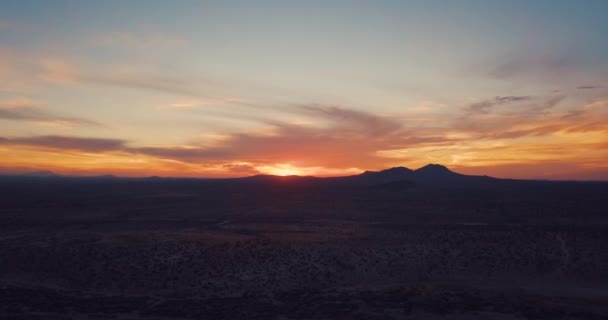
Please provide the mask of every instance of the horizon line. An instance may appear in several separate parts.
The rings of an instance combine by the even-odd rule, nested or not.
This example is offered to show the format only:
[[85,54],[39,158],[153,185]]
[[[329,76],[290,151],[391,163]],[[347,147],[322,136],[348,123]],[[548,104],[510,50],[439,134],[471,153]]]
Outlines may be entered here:
[[450,172],[469,177],[486,177],[501,180],[524,181],[572,182],[585,182],[608,183],[608,180],[563,179],[539,178],[499,178],[487,175],[472,175],[464,174],[453,171],[444,165],[436,163],[430,163],[415,169],[413,169],[403,166],[396,166],[376,171],[372,170],[364,170],[357,174],[347,175],[327,176],[305,175],[281,175],[266,173],[259,173],[251,175],[230,177],[212,177],[190,176],[166,176],[160,175],[138,176],[126,176],[111,174],[88,175],[72,174],[63,174],[45,170],[17,173],[0,173],[0,178],[6,177],[25,178],[57,178],[104,179],[116,179],[135,180],[156,179],[189,180],[231,180],[261,177],[288,178],[310,178],[323,179],[342,178],[358,176],[367,173],[378,173],[394,169],[406,169],[415,172],[421,169],[432,166],[436,166],[445,168]]

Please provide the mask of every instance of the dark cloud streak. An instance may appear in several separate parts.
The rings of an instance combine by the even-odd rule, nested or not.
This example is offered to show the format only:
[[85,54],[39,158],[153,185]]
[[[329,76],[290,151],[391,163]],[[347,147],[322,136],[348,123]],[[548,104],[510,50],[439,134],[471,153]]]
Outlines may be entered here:
[[48,136],[38,136],[14,138],[0,138],[0,144],[11,145],[19,145],[41,147],[51,148],[55,149],[72,150],[87,152],[97,152],[116,151],[124,149],[126,141],[117,139],[93,138],[58,136],[50,135]]
[[7,120],[18,121],[41,122],[53,122],[66,125],[75,126],[100,126],[102,125],[98,122],[84,118],[72,117],[64,117],[47,112],[35,107],[25,106],[27,107],[5,108],[0,108],[0,119]]
[[501,105],[520,102],[527,101],[534,99],[534,97],[530,96],[497,96],[492,99],[490,99],[475,103],[469,106],[466,110],[470,113],[477,113],[486,114],[490,112],[492,108],[496,106]]
[[122,150],[132,153],[138,153],[162,158],[173,159],[188,162],[199,162],[199,161],[230,157],[232,153],[228,150],[224,148],[208,148],[196,147],[190,148],[168,147],[143,147],[139,148],[125,148]]

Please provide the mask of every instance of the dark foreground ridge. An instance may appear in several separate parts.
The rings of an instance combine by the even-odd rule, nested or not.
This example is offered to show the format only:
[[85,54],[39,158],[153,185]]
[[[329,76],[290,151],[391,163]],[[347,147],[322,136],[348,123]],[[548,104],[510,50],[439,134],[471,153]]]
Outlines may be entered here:
[[0,319],[441,319],[605,319],[608,315],[608,222],[606,211],[608,183],[507,180],[458,174],[438,164],[412,170],[401,167],[337,178],[257,176],[237,179],[181,179],[163,178],[127,179],[108,176],[91,178],[60,177],[48,174],[0,177]]

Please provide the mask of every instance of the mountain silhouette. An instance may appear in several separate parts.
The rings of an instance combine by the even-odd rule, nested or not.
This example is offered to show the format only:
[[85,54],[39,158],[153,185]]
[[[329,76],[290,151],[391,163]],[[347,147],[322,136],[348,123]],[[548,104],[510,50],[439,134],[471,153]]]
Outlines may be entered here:
[[456,173],[450,170],[446,167],[442,165],[436,164],[429,164],[425,166],[418,169],[413,172],[412,178],[416,180],[428,181],[445,180],[453,180],[461,178],[466,178],[467,176]]
[[450,170],[445,166],[437,164],[429,164],[418,169],[414,170],[404,167],[395,167],[379,171],[366,171],[358,175],[344,177],[326,178],[336,185],[355,186],[393,185],[394,186],[399,185],[405,186],[409,188],[415,184],[444,184],[467,183],[480,181],[492,178],[486,177],[470,176],[457,173]]
[[410,169],[405,167],[399,166],[400,167],[395,167],[383,170],[378,172],[372,171],[366,171],[361,175],[368,175],[379,174],[385,176],[406,176],[412,173],[414,171]]
[[418,174],[431,175],[460,175],[450,170],[446,167],[442,165],[438,164],[429,164],[416,170],[414,171]]
[[344,177],[349,179],[359,184],[378,184],[396,181],[405,180],[411,177],[413,171],[411,169],[404,167],[395,167],[388,169],[376,172],[377,171],[366,171],[358,176]]
[[[298,175],[282,176],[263,174],[240,178],[210,179],[219,185],[250,185],[256,188],[261,186],[302,187],[361,187],[382,186],[388,189],[408,189],[419,185],[438,186],[483,186],[500,181],[507,182],[508,180],[492,178],[487,176],[474,176],[457,173],[440,164],[429,164],[414,170],[400,166],[378,171],[366,171],[358,175],[335,177],[296,176]],[[40,171],[18,175],[22,177],[67,179],[83,178],[99,180],[121,179],[112,175],[88,177],[74,177],[57,175],[49,171]],[[194,178],[164,178],[154,176],[141,178],[140,180],[149,181],[198,180]],[[2,177],[10,177],[9,174]]]
[[431,185],[436,186],[453,185],[476,185],[482,183],[486,183],[501,180],[485,176],[473,176],[457,173],[440,164],[429,164],[415,170],[400,166],[378,171],[366,171],[360,174],[350,176],[322,178],[311,176],[289,176],[259,175],[236,179],[244,182],[257,183],[276,183],[287,186],[288,183],[304,186],[352,187],[380,186],[382,185],[387,188],[410,188],[416,185]]

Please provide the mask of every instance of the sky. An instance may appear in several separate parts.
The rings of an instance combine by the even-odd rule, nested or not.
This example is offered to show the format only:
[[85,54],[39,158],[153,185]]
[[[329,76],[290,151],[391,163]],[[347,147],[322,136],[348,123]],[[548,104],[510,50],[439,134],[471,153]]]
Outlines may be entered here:
[[119,1],[0,1],[0,173],[13,174],[47,171],[67,175],[233,177],[257,174],[339,176],[398,166],[417,168],[429,163],[440,163],[458,172],[508,178],[608,180],[608,18],[608,0],[561,1],[466,1]]

